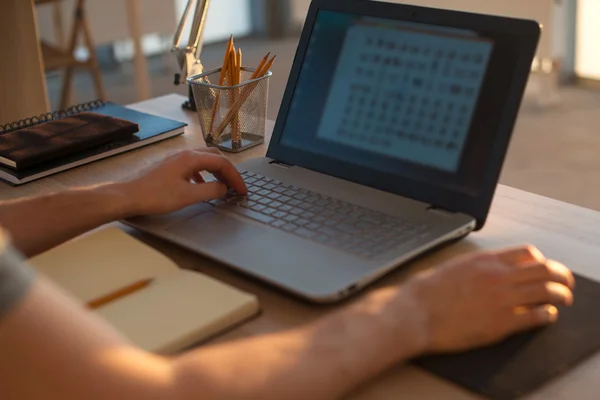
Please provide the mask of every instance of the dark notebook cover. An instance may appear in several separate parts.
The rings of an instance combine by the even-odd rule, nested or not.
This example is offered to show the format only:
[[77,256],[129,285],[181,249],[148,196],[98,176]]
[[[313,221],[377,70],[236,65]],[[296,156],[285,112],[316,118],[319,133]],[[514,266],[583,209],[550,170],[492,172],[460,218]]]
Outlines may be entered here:
[[575,302],[572,308],[561,308],[559,320],[555,325],[535,331],[517,335],[497,345],[460,354],[425,357],[414,361],[416,365],[490,399],[515,399],[531,393],[545,383],[562,374],[600,350],[600,283],[576,275]]
[[22,170],[45,162],[72,154],[113,141],[129,139],[140,127],[136,124],[125,120],[91,112],[83,112],[75,115],[16,130],[0,136],[0,163],[17,170]]
[[[0,178],[11,184],[16,185],[24,183],[95,161],[117,154],[134,149],[172,137],[182,134],[187,124],[182,122],[141,112],[112,103],[105,102],[86,110],[95,113],[114,117],[133,122],[139,125],[139,131],[126,140],[118,140],[54,160],[20,171],[15,171],[0,165]],[[8,133],[0,133],[2,135]]]

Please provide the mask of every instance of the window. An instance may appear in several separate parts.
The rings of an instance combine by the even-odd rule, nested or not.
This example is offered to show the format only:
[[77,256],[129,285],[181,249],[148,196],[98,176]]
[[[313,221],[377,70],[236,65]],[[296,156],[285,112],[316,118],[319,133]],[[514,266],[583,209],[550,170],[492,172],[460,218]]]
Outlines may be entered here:
[[576,44],[575,71],[578,77],[600,80],[600,51],[598,51],[598,39],[600,36],[600,26],[598,23],[598,16],[600,16],[600,1],[596,0],[579,0],[577,5],[576,24]]
[[[253,29],[250,9],[252,0],[211,0],[209,8],[204,35],[204,44],[225,40],[232,34],[237,37],[249,35]],[[188,0],[177,0],[176,4],[177,16],[177,22],[181,18]],[[190,22],[183,36],[185,38],[189,37]]]

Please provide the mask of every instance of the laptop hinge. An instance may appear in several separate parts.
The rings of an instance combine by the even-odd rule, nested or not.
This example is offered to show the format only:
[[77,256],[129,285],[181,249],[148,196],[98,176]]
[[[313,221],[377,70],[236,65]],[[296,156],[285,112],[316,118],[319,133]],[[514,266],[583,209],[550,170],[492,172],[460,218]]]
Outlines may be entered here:
[[293,166],[276,160],[274,160],[269,163],[276,166],[277,166],[281,168],[288,169],[292,167]]
[[434,206],[429,206],[427,209],[428,211],[441,215],[449,217],[454,215],[457,213],[449,211],[448,211],[438,207]]

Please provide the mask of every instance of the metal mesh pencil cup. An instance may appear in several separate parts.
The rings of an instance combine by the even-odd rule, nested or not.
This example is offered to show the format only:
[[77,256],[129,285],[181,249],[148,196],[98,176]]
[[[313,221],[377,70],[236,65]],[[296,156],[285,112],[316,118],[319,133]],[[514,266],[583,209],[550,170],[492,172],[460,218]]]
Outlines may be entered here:
[[265,138],[267,114],[269,79],[272,74],[269,70],[262,78],[250,79],[255,69],[241,68],[241,85],[229,85],[229,77],[225,79],[224,85],[218,85],[221,73],[221,68],[208,72],[190,77],[188,82],[192,90],[199,120],[205,142],[209,146],[213,146],[227,152],[239,152],[263,143]]

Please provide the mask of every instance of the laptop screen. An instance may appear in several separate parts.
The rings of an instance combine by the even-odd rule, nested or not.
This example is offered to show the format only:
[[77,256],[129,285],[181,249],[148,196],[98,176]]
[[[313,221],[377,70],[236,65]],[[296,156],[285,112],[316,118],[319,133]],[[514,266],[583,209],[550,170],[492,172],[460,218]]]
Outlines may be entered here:
[[458,188],[463,191],[475,191],[482,179],[481,162],[492,151],[493,139],[482,133],[489,121],[501,114],[515,68],[514,39],[466,29],[410,22],[321,9],[317,13],[301,67],[281,132],[280,144],[286,147],[363,167],[375,173],[379,171]]

